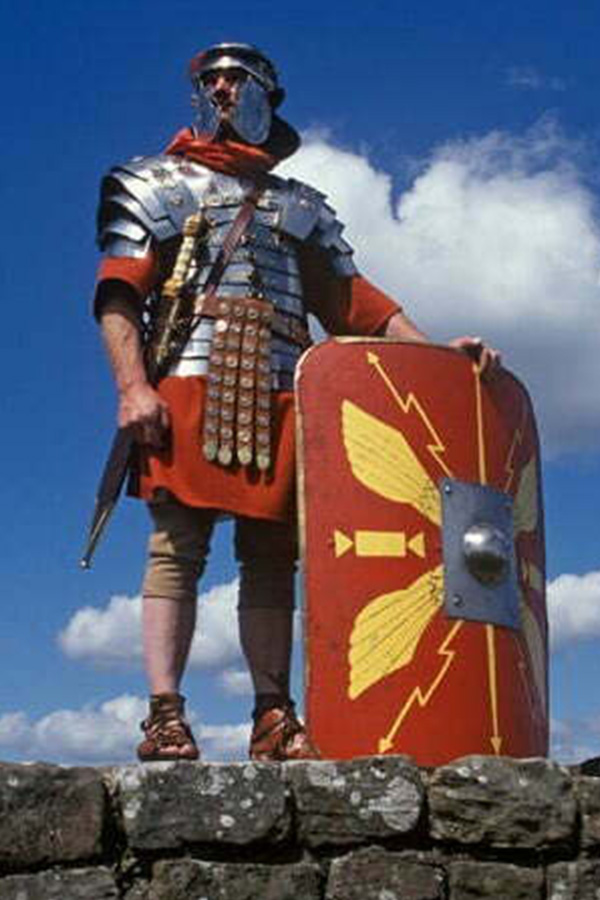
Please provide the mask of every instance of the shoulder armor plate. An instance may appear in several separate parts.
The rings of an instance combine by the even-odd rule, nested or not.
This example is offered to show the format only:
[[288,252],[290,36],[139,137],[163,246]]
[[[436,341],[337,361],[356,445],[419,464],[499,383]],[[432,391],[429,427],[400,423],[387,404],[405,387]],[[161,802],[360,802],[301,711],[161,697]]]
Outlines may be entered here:
[[[353,262],[353,249],[342,237],[344,226],[339,220],[334,210],[328,205],[324,194],[301,182],[290,179],[286,181],[279,181],[281,207],[279,225],[281,231],[298,239],[305,240],[309,238],[329,253],[333,270],[336,274],[345,277],[351,277],[359,273]],[[269,195],[268,190],[266,194],[267,200]]]
[[[281,180],[279,186],[280,207],[279,220],[279,227],[284,233],[300,240],[304,240],[308,238],[317,224],[324,201],[324,195],[304,183],[291,179],[285,181]],[[270,194],[267,190],[267,199]]]
[[[103,180],[98,218],[98,238],[101,248],[110,243],[110,236],[113,231],[112,224],[124,219],[142,226],[148,234],[160,242],[180,233],[187,217],[198,209],[199,201],[210,180],[211,174],[209,170],[200,165],[175,156],[160,155],[152,157],[136,157],[124,164],[113,168]],[[123,234],[122,227],[117,233]]]

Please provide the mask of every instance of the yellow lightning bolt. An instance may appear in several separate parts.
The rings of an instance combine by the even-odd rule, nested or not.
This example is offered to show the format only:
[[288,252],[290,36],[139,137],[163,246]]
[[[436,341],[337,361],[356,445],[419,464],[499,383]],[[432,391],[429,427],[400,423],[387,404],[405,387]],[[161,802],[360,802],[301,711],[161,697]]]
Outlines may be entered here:
[[458,620],[453,626],[437,651],[438,655],[445,657],[444,661],[434,680],[425,692],[418,685],[413,691],[394,722],[387,735],[380,739],[378,745],[378,753],[385,753],[393,747],[395,737],[405,719],[415,704],[423,708],[428,704],[443,680],[457,652],[447,648],[464,624],[463,620]]
[[507,476],[503,491],[508,492],[515,477],[516,471],[514,459],[518,445],[522,444],[528,413],[528,405],[524,402],[523,404],[520,424],[514,434],[512,442],[508,452],[505,468]]
[[441,455],[445,453],[446,448],[420,403],[413,393],[411,392],[403,399],[382,364],[378,355],[371,351],[367,351],[367,362],[373,366],[386,385],[402,412],[408,414],[414,408],[426,427],[433,441],[426,448],[448,477],[452,477],[452,473]]

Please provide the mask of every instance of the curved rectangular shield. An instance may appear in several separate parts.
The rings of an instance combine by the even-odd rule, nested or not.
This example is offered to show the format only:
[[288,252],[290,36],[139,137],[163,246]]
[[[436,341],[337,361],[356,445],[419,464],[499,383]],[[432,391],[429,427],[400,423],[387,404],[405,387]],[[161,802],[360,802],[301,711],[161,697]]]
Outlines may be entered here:
[[522,384],[505,369],[490,381],[482,380],[476,362],[448,347],[374,339],[338,339],[315,346],[303,356],[297,374],[300,520],[305,592],[306,712],[310,733],[326,758],[349,758],[366,754],[407,753],[422,765],[438,765],[468,753],[499,754],[521,757],[546,755],[548,746],[547,655],[543,524],[538,439],[532,405]]

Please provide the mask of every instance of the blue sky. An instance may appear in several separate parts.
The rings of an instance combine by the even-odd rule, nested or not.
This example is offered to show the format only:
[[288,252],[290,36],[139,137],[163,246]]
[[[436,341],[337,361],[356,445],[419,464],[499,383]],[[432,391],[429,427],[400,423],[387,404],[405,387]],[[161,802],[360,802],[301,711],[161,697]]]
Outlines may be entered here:
[[[0,758],[95,762],[128,759],[146,692],[135,643],[138,588],[147,526],[144,509],[132,501],[122,503],[91,573],[80,573],[77,563],[98,477],[113,429],[114,395],[89,307],[95,267],[94,220],[99,177],[109,166],[132,155],[158,152],[176,128],[191,121],[186,65],[193,52],[217,40],[243,40],[261,45],[277,62],[289,97],[282,111],[304,134],[305,146],[287,169],[324,189],[341,214],[364,272],[404,302],[411,315],[439,341],[465,331],[482,332],[503,349],[507,363],[528,383],[537,407],[544,445],[549,594],[556,644],[551,664],[555,754],[566,760],[596,753],[600,746],[600,709],[596,687],[600,673],[600,552],[595,511],[599,499],[600,439],[597,402],[600,275],[598,63],[599,20],[593,5],[507,0],[495,3],[456,2],[292,3],[231,3],[218,9],[182,1],[55,3],[25,1],[4,17],[2,69],[4,134],[2,169],[4,327],[0,338],[3,397],[3,626],[0,637],[4,674],[0,703]],[[206,603],[205,639],[197,647],[186,687],[210,757],[239,753],[249,706],[238,648],[231,640],[234,572],[226,527],[217,536],[203,590],[215,589]]]

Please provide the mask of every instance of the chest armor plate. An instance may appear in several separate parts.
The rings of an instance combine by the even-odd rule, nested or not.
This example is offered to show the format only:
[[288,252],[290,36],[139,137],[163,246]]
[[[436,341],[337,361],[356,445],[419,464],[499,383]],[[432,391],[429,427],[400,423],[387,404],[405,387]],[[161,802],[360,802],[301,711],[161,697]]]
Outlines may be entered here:
[[[296,239],[282,230],[289,201],[287,183],[274,180],[261,196],[253,217],[222,275],[217,293],[220,298],[240,298],[251,297],[271,303],[275,310],[305,322],[305,313]],[[199,245],[190,270],[191,280],[198,295],[202,293],[211,269],[223,247],[227,235],[252,185],[247,181],[211,172],[210,180],[197,195],[198,207],[204,211],[209,229]],[[214,332],[214,320],[207,317],[199,321],[172,372],[177,375],[206,374]],[[271,341],[271,376],[273,389],[292,389],[294,368],[303,348],[279,336],[273,335]]]

